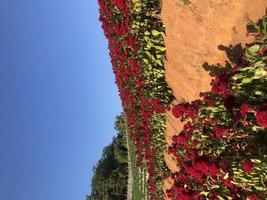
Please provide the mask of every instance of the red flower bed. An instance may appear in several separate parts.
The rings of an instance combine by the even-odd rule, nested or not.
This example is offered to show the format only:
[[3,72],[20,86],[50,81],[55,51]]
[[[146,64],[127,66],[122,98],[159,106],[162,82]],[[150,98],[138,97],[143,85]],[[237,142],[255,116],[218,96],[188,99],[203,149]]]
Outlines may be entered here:
[[[152,49],[144,50],[147,43],[144,38],[147,34],[150,34],[149,30],[153,28],[154,37],[151,33],[151,38],[161,43],[162,35],[157,31],[162,25],[158,23],[158,19],[150,21],[138,28],[132,28],[138,25],[135,20],[141,18],[145,19],[148,17],[152,18],[145,9],[153,10],[152,3],[147,2],[150,6],[142,2],[142,6],[137,8],[132,1],[108,0],[99,0],[100,14],[100,19],[104,33],[107,39],[110,53],[111,61],[123,107],[129,129],[130,129],[131,137],[136,147],[137,161],[140,166],[145,166],[149,174],[148,183],[148,190],[150,195],[150,199],[162,199],[162,186],[160,185],[165,176],[165,168],[162,163],[164,146],[159,148],[155,146],[157,132],[162,131],[153,127],[153,121],[157,120],[165,111],[171,99],[164,77],[157,75],[154,79],[155,74],[150,71],[150,68],[158,70],[163,70],[160,60],[156,60],[154,53],[165,51],[160,45],[155,46],[156,50]],[[155,88],[161,88],[162,91],[155,91]],[[168,97],[165,101],[160,95]],[[158,54],[157,59],[163,57]]]

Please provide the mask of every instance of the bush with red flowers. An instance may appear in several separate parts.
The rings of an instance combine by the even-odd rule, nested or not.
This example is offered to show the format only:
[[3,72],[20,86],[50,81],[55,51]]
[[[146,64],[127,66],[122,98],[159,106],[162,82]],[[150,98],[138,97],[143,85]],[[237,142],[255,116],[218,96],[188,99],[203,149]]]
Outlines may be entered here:
[[110,52],[110,56],[124,111],[128,122],[128,126],[131,133],[131,138],[135,144],[138,164],[146,168],[149,175],[147,180],[150,200],[163,199],[163,181],[167,174],[168,170],[164,161],[164,150],[166,145],[164,133],[165,131],[165,111],[173,99],[172,92],[167,84],[165,80],[165,73],[163,65],[163,61],[166,49],[163,42],[164,30],[162,23],[158,17],[160,10],[160,1],[136,0],[132,1],[128,0],[124,1],[116,0],[98,0],[100,9],[100,19],[104,33],[107,39]]
[[173,115],[181,120],[184,124],[183,131],[172,138],[173,144],[168,150],[169,153],[174,155],[181,171],[171,174],[175,184],[167,193],[168,197],[179,200],[188,199],[200,200],[209,199],[214,200],[231,199],[235,200],[244,199],[250,200],[254,199],[261,200],[267,199],[267,84],[267,55],[265,50],[267,46],[267,16],[257,22],[248,25],[248,35],[256,36],[254,43],[248,44],[243,56],[243,64],[239,66],[234,66],[224,74],[216,76],[215,80],[212,81],[212,87],[211,92],[201,93],[201,98],[190,103],[186,103],[177,105],[173,108]]

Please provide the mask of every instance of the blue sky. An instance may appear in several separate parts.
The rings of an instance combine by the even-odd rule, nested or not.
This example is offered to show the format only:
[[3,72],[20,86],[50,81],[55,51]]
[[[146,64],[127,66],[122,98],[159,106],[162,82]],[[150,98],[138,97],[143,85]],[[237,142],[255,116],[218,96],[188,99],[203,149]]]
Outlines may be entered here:
[[107,48],[107,43],[104,37],[98,21],[98,8],[96,0],[0,0],[0,7],[0,133],[0,200],[82,200],[89,191],[90,180],[92,173],[92,167],[100,157],[103,147],[109,144],[115,132],[113,126],[115,116],[121,112],[121,105],[115,84]]

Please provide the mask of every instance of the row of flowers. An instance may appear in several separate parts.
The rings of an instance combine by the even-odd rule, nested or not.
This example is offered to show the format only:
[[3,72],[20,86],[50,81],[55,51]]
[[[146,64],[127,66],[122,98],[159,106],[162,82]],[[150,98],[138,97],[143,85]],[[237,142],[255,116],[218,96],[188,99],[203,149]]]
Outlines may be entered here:
[[147,170],[149,175],[147,181],[148,185],[149,197],[154,200],[163,199],[163,180],[168,174],[168,170],[165,164],[163,155],[166,144],[164,135],[165,129],[165,112],[173,99],[172,93],[165,80],[163,61],[166,50],[163,43],[164,35],[164,31],[163,26],[158,16],[160,11],[160,0],[129,0],[125,1],[117,0],[98,0],[100,9],[100,19],[104,33],[108,41],[112,65],[126,117],[131,134],[131,138],[136,146],[136,152],[139,166],[144,166]]
[[213,200],[238,200],[242,199],[251,200],[263,200],[267,199],[267,17],[265,17],[257,23],[248,24],[248,36],[255,36],[255,41],[247,45],[240,63],[236,65],[232,63],[232,68],[225,73],[217,76],[212,82],[212,88],[210,92],[200,93],[200,98],[190,103],[179,104],[174,107],[172,111],[174,116],[179,119],[184,123],[183,132],[173,136],[173,145],[168,148],[168,153],[175,156],[180,171],[170,175],[174,182],[173,187],[167,191],[167,196],[172,199],[183,200],[204,200],[208,199]]

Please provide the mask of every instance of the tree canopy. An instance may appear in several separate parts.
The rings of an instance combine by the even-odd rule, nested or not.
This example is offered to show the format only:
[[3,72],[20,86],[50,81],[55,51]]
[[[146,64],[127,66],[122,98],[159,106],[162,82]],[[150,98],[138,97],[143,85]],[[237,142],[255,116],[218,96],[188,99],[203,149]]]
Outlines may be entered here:
[[114,126],[117,132],[117,136],[113,138],[112,143],[104,148],[103,151],[102,156],[98,162],[93,169],[93,176],[91,186],[91,194],[85,198],[88,200],[122,200],[126,199],[127,187],[128,172],[127,165],[128,167],[127,158],[127,146],[125,132],[125,122],[123,114],[117,116],[115,121]]

